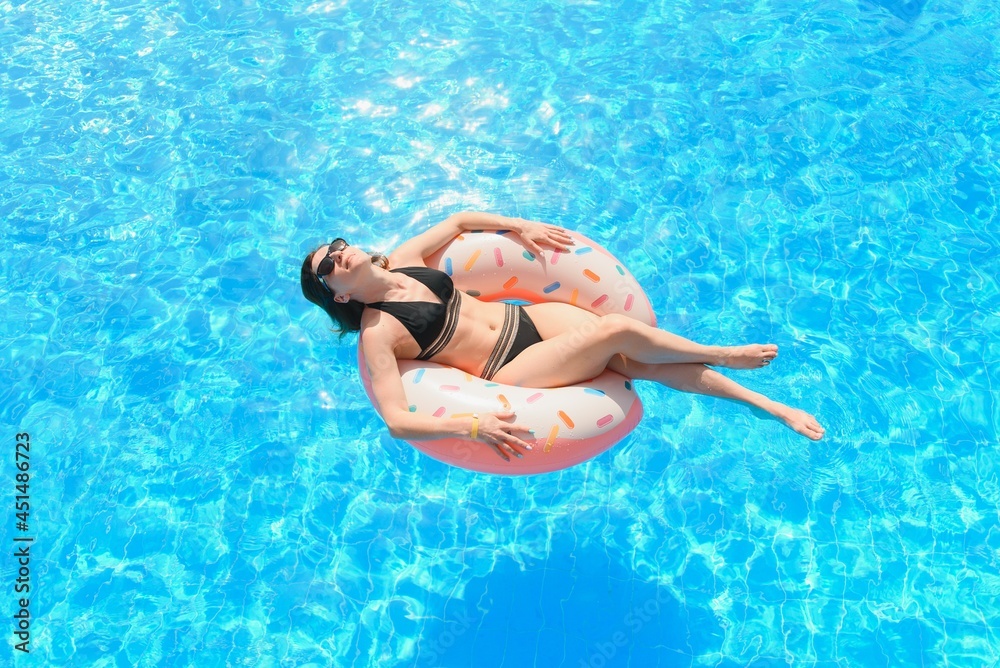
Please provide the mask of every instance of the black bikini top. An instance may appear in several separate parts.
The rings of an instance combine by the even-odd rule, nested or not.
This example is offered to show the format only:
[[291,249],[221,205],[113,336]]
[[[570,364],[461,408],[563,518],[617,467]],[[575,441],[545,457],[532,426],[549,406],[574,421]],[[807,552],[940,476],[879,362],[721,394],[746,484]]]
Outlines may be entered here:
[[458,322],[461,300],[452,280],[446,273],[426,267],[401,267],[391,270],[412,277],[426,286],[440,299],[442,303],[419,301],[400,302],[396,301],[384,301],[365,304],[367,306],[388,313],[400,321],[422,348],[417,360],[427,360],[444,349],[453,336]]

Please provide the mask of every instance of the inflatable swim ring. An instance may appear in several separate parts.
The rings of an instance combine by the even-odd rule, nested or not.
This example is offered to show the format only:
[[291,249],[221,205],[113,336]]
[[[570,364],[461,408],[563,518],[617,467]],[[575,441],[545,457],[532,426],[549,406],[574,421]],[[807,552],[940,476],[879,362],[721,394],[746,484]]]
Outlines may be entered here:
[[[470,416],[475,412],[516,411],[516,421],[534,429],[534,449],[506,463],[493,448],[480,441],[452,438],[409,442],[418,450],[440,461],[469,470],[505,475],[525,475],[561,470],[597,456],[627,436],[640,421],[644,410],[631,380],[609,370],[578,385],[549,389],[526,388],[490,382],[455,368],[427,361],[399,360],[399,367],[410,411],[440,417]],[[656,320],[649,300],[632,275],[611,254],[579,233],[570,231],[575,243],[568,252],[546,252],[546,262],[537,261],[515,234],[507,230],[495,232],[464,232],[428,259],[425,264],[451,275],[456,287],[484,301],[509,301],[514,303],[563,302],[573,304],[600,315],[620,312],[655,327]],[[365,390],[378,410],[360,341],[357,358]]]

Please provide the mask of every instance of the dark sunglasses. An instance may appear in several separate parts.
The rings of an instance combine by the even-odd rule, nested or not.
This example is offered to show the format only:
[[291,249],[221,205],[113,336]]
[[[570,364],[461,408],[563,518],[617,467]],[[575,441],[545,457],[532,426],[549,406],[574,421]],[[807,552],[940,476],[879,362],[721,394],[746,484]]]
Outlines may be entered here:
[[333,253],[341,251],[348,246],[347,242],[341,238],[337,238],[330,243],[325,258],[319,263],[316,274],[319,281],[327,291],[333,294],[322,277],[333,273],[335,266],[335,261],[332,257]]

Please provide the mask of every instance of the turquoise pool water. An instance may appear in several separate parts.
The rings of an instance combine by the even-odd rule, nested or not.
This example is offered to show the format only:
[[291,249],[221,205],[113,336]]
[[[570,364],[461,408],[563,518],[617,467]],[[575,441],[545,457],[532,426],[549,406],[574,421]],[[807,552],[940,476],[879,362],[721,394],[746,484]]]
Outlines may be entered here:
[[[2,527],[5,634],[0,663],[81,666],[986,666],[1000,661],[1000,529],[998,226],[998,11],[991,2],[538,2],[136,2],[0,4],[0,212],[0,305],[0,424],[4,425],[7,517]],[[298,267],[306,251],[336,235],[380,251],[462,208],[540,219],[580,230],[622,258],[651,295],[661,326],[705,342],[774,341],[782,347],[779,361],[765,370],[730,374],[753,388],[815,413],[828,428],[826,441],[813,444],[741,407],[638,384],[647,416],[632,436],[593,462],[553,475],[508,480],[448,468],[391,439],[361,390],[353,342],[338,344],[322,314],[299,296]],[[14,438],[21,431],[31,436],[31,655],[13,651],[14,580]]]

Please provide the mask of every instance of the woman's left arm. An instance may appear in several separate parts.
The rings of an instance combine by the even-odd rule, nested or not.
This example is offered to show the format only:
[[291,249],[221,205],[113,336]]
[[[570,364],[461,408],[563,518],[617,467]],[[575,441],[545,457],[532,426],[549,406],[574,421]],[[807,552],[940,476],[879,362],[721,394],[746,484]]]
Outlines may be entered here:
[[460,212],[449,217],[435,226],[400,245],[390,256],[390,264],[395,267],[418,263],[423,264],[423,259],[433,254],[463,231],[480,230],[513,230],[521,237],[528,249],[536,254],[541,254],[541,243],[563,250],[574,242],[565,230],[556,226],[515,218],[480,212]]

